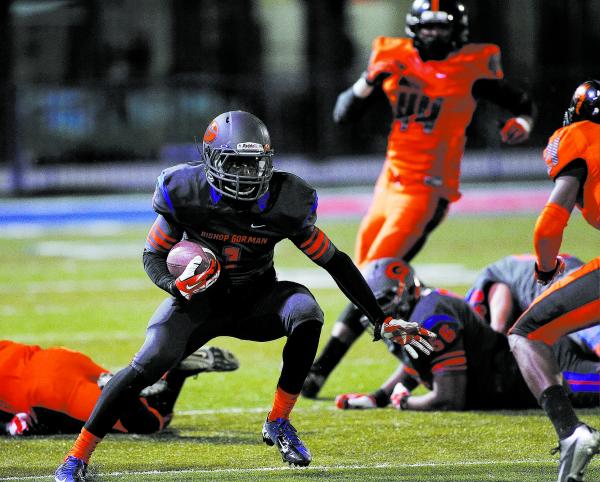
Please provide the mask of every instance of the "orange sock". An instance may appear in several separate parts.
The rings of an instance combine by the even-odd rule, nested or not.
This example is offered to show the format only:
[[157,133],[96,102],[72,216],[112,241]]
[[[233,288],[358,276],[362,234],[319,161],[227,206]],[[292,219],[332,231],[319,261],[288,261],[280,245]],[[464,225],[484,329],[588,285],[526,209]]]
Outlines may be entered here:
[[289,419],[290,412],[291,412],[298,398],[299,394],[289,394],[283,390],[278,386],[276,391],[274,400],[273,405],[271,411],[268,416],[268,421],[273,421],[278,418]]
[[70,451],[67,454],[68,457],[70,455],[82,460],[86,463],[88,463],[90,457],[98,443],[103,439],[97,437],[87,430],[83,428]]

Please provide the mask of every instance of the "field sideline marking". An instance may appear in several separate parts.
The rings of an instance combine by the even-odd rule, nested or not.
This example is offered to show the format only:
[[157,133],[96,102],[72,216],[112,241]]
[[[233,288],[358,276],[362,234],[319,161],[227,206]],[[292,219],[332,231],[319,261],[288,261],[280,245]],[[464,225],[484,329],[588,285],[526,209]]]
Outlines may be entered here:
[[[430,467],[457,467],[480,466],[511,465],[536,464],[554,464],[557,460],[549,459],[543,460],[502,460],[480,461],[445,462],[435,462],[404,464],[397,464],[385,463],[381,464],[349,465],[340,465],[322,466],[316,465],[303,468],[293,468],[285,466],[273,467],[239,468],[207,469],[191,469],[171,470],[127,471],[117,472],[99,473],[94,475],[102,477],[112,477],[146,475],[162,475],[195,474],[244,473],[290,471],[313,471],[383,469],[421,468]],[[31,480],[52,478],[52,476],[24,476],[22,477],[0,477],[0,481],[25,480]]]

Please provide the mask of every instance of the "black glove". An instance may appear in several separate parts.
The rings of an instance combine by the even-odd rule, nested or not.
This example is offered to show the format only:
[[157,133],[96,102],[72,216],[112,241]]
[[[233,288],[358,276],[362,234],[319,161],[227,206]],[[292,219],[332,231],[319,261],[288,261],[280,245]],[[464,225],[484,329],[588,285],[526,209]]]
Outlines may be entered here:
[[537,262],[535,262],[535,268],[534,266],[535,274],[535,279],[539,285],[544,286],[550,284],[555,277],[563,273],[565,269],[565,264],[564,259],[559,255],[556,260],[556,264],[554,269],[550,271],[540,271]]

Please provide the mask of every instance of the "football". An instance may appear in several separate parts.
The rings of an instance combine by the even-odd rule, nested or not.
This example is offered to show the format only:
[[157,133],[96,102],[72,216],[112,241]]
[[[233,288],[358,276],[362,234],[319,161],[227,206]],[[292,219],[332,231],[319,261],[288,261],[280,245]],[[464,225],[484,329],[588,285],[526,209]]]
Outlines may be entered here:
[[167,266],[170,273],[175,277],[179,277],[189,263],[194,257],[199,256],[203,257],[203,262],[196,271],[199,272],[206,270],[209,265],[209,254],[214,257],[210,251],[197,242],[187,240],[183,240],[176,244],[175,244],[169,252],[167,258]]

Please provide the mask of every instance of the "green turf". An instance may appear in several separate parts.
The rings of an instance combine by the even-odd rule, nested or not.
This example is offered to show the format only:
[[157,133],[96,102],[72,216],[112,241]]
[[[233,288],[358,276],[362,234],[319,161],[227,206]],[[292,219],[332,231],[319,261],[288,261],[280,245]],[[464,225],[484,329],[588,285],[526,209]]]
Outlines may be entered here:
[[[230,374],[205,374],[188,382],[176,407],[180,411],[167,432],[154,436],[109,435],[91,460],[98,480],[324,480],[497,481],[553,481],[557,458],[548,452],[556,443],[552,428],[541,411],[472,413],[400,413],[391,409],[347,413],[333,409],[333,398],[340,392],[373,390],[396,366],[381,344],[374,344],[366,338],[360,340],[333,374],[317,401],[300,399],[292,419],[315,458],[309,469],[291,469],[283,465],[276,450],[261,443],[260,428],[269,407],[279,371],[282,341],[260,344],[220,338],[212,343],[231,349],[241,360],[241,369]],[[60,344],[85,352],[99,363],[113,370],[125,365],[142,342],[146,321],[164,295],[145,277],[140,257],[85,261],[62,257],[44,257],[36,255],[48,243],[63,243],[74,249],[80,244],[119,243],[143,247],[147,226],[137,226],[102,236],[90,231],[49,231],[33,238],[0,238],[0,337],[46,346]],[[530,251],[535,216],[451,217],[434,233],[415,263],[459,263],[475,270],[509,253]],[[49,477],[74,439],[73,435],[23,439],[0,438],[0,480],[25,480],[36,475]],[[599,235],[576,216],[567,229],[563,248],[587,260],[598,254]],[[345,303],[342,293],[332,289],[314,290],[327,318],[321,341],[326,342],[332,322]],[[351,253],[357,222],[323,221],[320,225],[339,247]],[[283,267],[311,267],[311,263],[290,243],[281,243],[276,262]],[[600,426],[599,413],[589,410],[580,412],[585,421]],[[587,480],[600,480],[600,461],[593,460]],[[463,295],[469,283],[460,282],[446,287]]]

